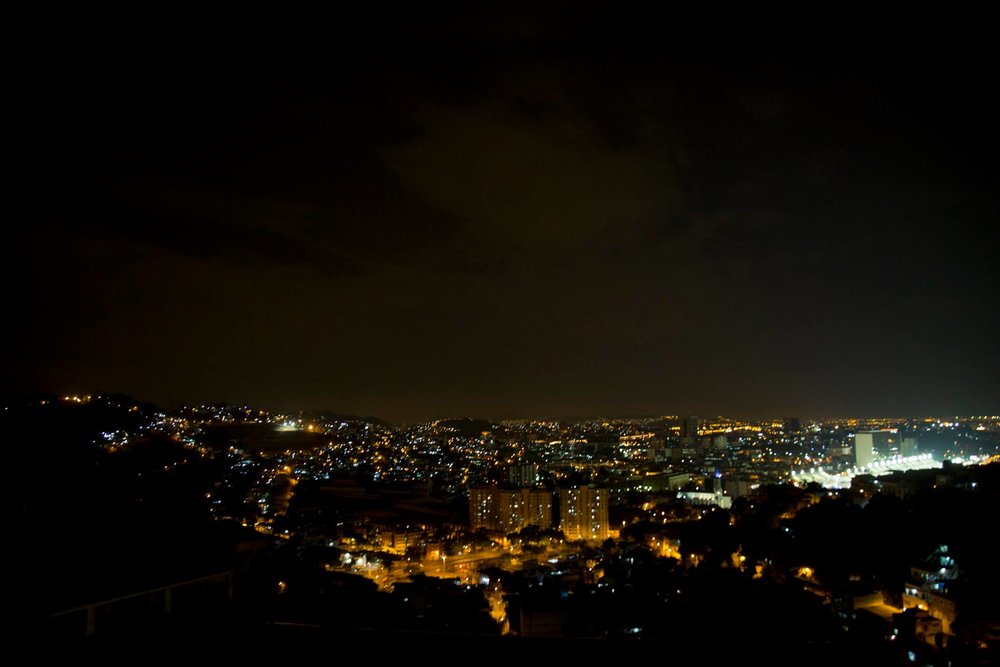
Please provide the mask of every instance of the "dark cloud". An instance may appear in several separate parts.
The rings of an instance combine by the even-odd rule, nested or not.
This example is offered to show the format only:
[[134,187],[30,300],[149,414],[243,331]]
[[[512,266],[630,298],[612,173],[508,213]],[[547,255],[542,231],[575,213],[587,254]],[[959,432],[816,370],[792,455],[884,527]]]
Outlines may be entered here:
[[4,389],[121,389],[155,401],[249,400],[277,407],[324,407],[403,418],[461,414],[719,412],[808,414],[987,410],[998,402],[996,226],[996,124],[976,35],[928,51],[922,33],[876,18],[857,28],[848,17],[756,16],[701,32],[686,16],[653,22],[584,3],[513,14],[480,7],[402,11],[389,17],[350,11],[312,53],[219,47],[213,55],[138,45],[57,51],[15,73],[15,214],[4,269],[15,296],[14,361]]

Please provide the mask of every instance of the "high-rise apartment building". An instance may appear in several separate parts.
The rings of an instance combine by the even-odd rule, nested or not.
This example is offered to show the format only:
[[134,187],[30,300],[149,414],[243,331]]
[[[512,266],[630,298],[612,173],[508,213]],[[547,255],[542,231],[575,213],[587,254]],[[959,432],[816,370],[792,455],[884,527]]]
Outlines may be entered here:
[[480,528],[508,533],[517,531],[529,525],[533,525],[543,529],[552,528],[552,492],[547,490],[523,489],[501,489],[492,487],[470,489],[469,493],[470,525],[473,530]]
[[609,494],[608,489],[585,487],[572,489],[560,489],[560,528],[568,540],[603,540],[609,537],[609,520],[608,516]]

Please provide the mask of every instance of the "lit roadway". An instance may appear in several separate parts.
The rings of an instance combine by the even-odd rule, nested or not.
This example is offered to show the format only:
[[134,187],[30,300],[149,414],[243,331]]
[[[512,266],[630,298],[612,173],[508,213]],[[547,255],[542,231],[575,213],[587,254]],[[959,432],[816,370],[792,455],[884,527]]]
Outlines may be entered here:
[[[468,554],[464,554],[437,559],[425,561],[425,570],[427,574],[444,578],[451,578],[469,575],[477,569],[467,567],[481,561],[500,558],[507,553],[501,550],[491,550]],[[460,569],[465,570],[461,573],[456,572]]]

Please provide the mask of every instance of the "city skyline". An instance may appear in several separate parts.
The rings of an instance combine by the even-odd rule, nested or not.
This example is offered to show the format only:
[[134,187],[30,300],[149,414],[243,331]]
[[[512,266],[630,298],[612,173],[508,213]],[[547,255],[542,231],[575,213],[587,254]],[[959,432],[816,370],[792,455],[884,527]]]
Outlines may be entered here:
[[668,409],[652,412],[593,413],[575,412],[543,414],[500,414],[444,412],[426,416],[422,418],[393,420],[374,410],[347,411],[338,409],[334,406],[305,407],[279,401],[279,407],[245,401],[209,400],[189,400],[163,404],[143,396],[135,396],[124,391],[57,392],[47,389],[28,392],[12,393],[2,398],[8,405],[18,405],[40,400],[53,400],[71,403],[86,403],[96,397],[118,396],[168,412],[193,408],[208,408],[216,406],[239,409],[261,410],[261,414],[297,416],[326,414],[342,416],[347,419],[374,419],[393,425],[413,425],[457,420],[486,421],[495,423],[512,422],[553,421],[580,422],[603,419],[613,421],[646,420],[676,420],[678,432],[684,434],[690,419],[699,426],[712,420],[724,420],[737,422],[778,424],[782,422],[820,423],[837,421],[867,423],[901,420],[963,420],[972,419],[995,420],[999,416],[988,411],[976,413],[955,413],[940,411],[915,414],[866,413],[846,414],[793,414],[789,412],[750,414],[726,413],[694,413]]
[[1000,581],[990,535],[1000,511],[1000,123],[996,120],[994,22],[985,9],[692,7],[594,2],[343,3],[315,18],[231,10],[217,26],[206,12],[14,11],[5,80],[9,175],[3,254],[6,360],[0,379],[0,425],[12,499],[3,515],[9,544],[11,635],[29,656],[223,658],[231,662],[370,655],[377,661],[462,655],[530,663],[551,650],[563,660],[628,660],[635,652],[702,664],[975,666],[1000,663]]
[[[254,406],[196,405],[168,411],[122,394],[8,400],[0,411],[14,473],[16,554],[25,630],[65,645],[120,642],[163,633],[181,646],[199,636],[229,646],[228,633],[258,638],[289,623],[307,633],[300,641],[322,641],[339,631],[373,627],[395,639],[480,642],[533,636],[573,647],[580,638],[615,650],[621,638],[658,642],[773,642],[779,656],[816,646],[883,664],[909,664],[915,654],[954,660],[952,664],[981,664],[995,645],[995,563],[983,545],[984,518],[995,515],[1000,467],[1000,417],[809,420],[791,417],[758,421],[690,415],[566,421],[448,419],[401,425],[331,413],[272,413]],[[734,623],[705,622],[710,610],[729,603],[754,612]]]

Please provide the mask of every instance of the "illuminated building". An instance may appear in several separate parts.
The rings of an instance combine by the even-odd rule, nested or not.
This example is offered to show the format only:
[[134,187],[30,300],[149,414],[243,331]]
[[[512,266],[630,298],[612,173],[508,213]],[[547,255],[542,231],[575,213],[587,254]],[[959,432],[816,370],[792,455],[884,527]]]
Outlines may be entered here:
[[654,462],[669,462],[673,457],[674,448],[669,447],[661,440],[656,440],[648,447],[648,460]]
[[860,467],[869,467],[877,458],[899,454],[899,439],[897,430],[893,429],[886,430],[860,431],[855,435],[855,466]]
[[492,488],[470,488],[469,493],[469,506],[470,525],[473,530],[484,528],[494,530],[498,529],[497,497],[499,490]]
[[603,540],[609,537],[609,520],[608,516],[609,498],[609,490],[601,488],[582,487],[560,490],[560,528],[569,540]]
[[677,497],[686,501],[692,505],[699,506],[717,506],[726,509],[730,508],[732,504],[732,498],[724,495],[711,492],[697,491],[679,491]]
[[925,611],[942,622],[942,630],[949,635],[952,631],[951,626],[957,616],[957,605],[951,591],[961,577],[953,557],[949,555],[948,545],[941,545],[933,554],[920,563],[910,567],[910,576],[904,586],[903,603],[904,608],[916,607]]
[[855,435],[854,453],[855,459],[855,466],[859,468],[864,468],[870,466],[874,460],[874,455],[873,434],[870,432],[860,432]]
[[531,463],[522,463],[509,466],[507,467],[510,484],[519,487],[527,487],[532,486],[537,482],[538,476],[538,468],[537,464]]
[[512,490],[489,487],[487,488],[472,488],[469,492],[470,514],[470,525],[473,530],[480,528],[508,533],[520,530],[530,524],[543,529],[552,528],[552,493],[547,490],[521,489]]
[[725,509],[731,508],[732,498],[723,494],[723,489],[722,474],[716,469],[712,479],[712,492],[686,491],[679,491],[677,497],[685,500],[693,505],[703,505],[701,506],[715,505]]
[[533,525],[543,529],[552,527],[552,493],[547,490],[520,489],[515,491],[506,491],[501,493],[501,501],[499,507],[500,529],[509,532],[521,529],[529,525]]

